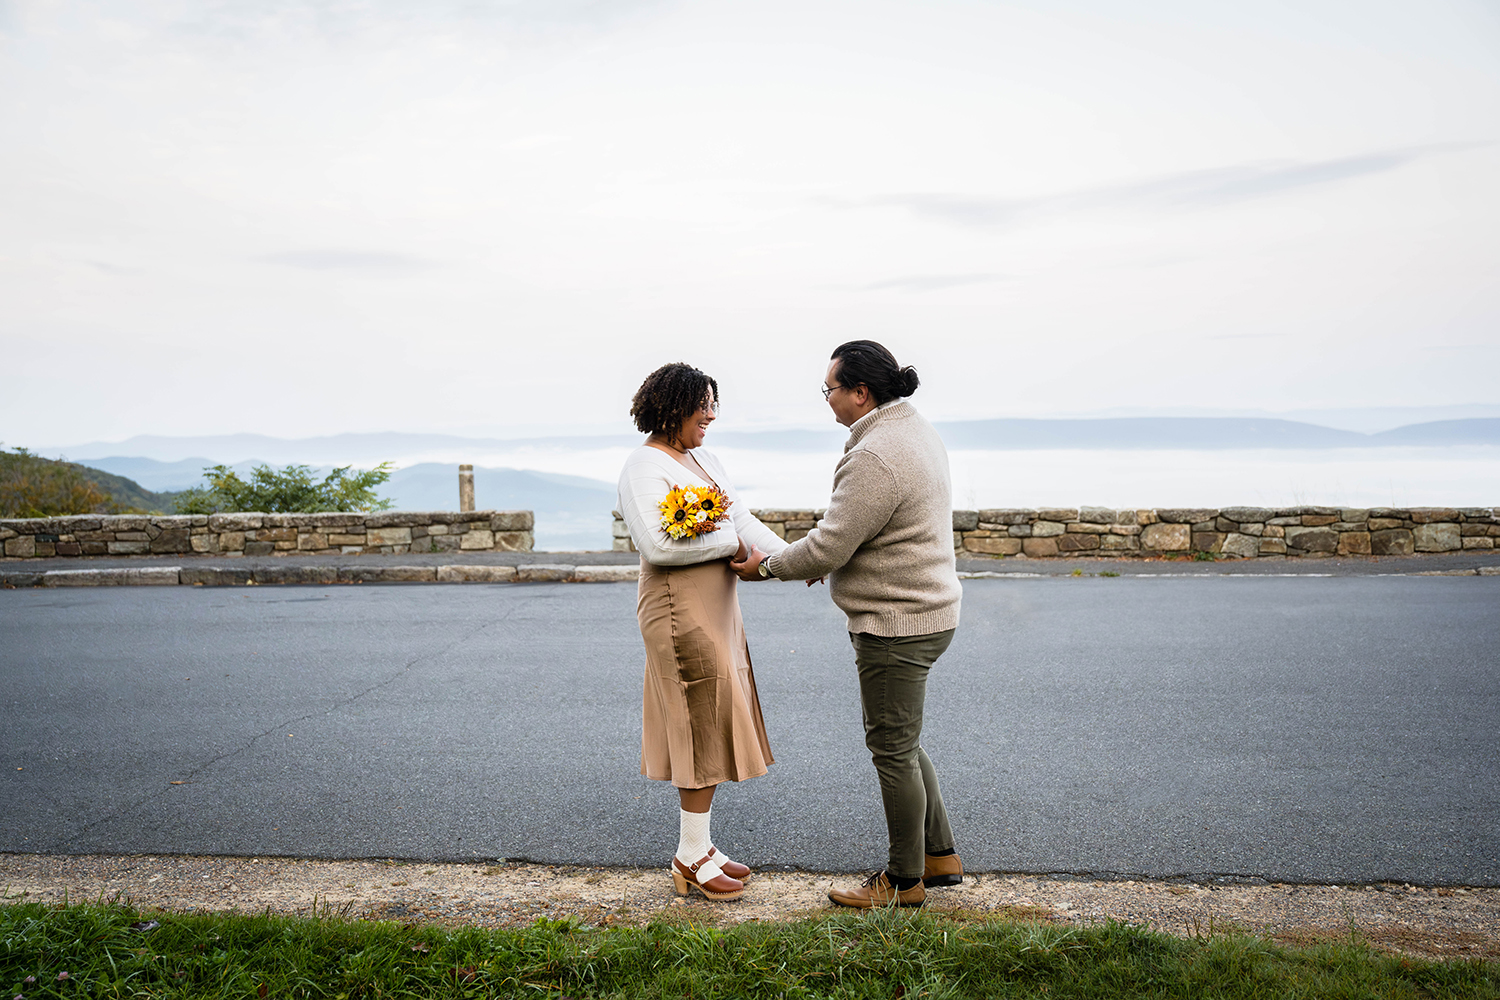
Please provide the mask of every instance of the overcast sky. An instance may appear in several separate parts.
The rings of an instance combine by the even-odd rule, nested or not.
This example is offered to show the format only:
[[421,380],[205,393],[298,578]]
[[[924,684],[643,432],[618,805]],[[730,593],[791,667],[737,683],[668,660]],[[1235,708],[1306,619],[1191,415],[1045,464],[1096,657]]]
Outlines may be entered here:
[[1500,6],[1443,0],[1055,2],[755,2],[259,0],[0,0],[0,438],[7,446],[171,434],[255,431],[284,436],[392,430],[474,433],[626,429],[628,398],[647,370],[672,359],[698,363],[724,386],[724,426],[826,424],[818,387],[830,349],[850,337],[876,337],[923,375],[916,402],[933,418],[1075,414],[1119,408],[1292,409],[1500,402]]

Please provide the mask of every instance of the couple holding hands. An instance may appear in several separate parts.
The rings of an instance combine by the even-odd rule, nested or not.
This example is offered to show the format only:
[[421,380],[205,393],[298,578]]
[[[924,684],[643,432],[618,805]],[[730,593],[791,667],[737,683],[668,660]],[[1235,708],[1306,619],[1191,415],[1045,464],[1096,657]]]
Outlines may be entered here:
[[850,429],[825,515],[805,537],[789,545],[743,507],[718,458],[700,447],[720,405],[716,380],[686,364],[668,364],[650,374],[635,395],[630,413],[648,440],[629,456],[619,479],[618,506],[641,558],[638,617],[646,651],[641,773],[652,779],[670,781],[680,793],[680,839],[670,868],[680,896],[695,889],[710,900],[738,899],[750,870],[713,846],[709,812],[717,784],[764,775],[773,759],[764,727],[736,593],[737,581],[830,579],[833,602],[845,613],[859,678],[866,742],[878,774],[891,845],[886,867],[855,888],[830,890],[829,899],[844,906],[921,905],[928,886],[960,884],[962,870],[932,764],[920,744],[927,673],[955,636],[962,593],[953,552],[950,473],[945,448],[933,427],[905,400],[918,388],[918,376],[878,343],[864,339],[843,344],[832,353],[822,391],[838,422]]

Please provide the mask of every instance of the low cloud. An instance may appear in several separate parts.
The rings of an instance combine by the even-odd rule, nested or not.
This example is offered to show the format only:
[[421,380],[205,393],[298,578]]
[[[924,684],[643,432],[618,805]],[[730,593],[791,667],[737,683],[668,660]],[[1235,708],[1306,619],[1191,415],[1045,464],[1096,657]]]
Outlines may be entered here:
[[87,260],[80,262],[99,272],[113,276],[121,277],[138,275],[143,272],[141,268],[114,264],[109,262],[94,260]]
[[500,147],[507,150],[525,150],[545,147],[568,142],[570,137],[554,134],[540,134],[521,137],[508,141]]
[[313,250],[288,252],[263,256],[258,259],[264,262],[308,270],[345,270],[389,272],[418,270],[431,266],[430,262],[418,257],[394,253],[336,250]]
[[966,274],[934,274],[906,276],[887,279],[870,283],[861,287],[867,290],[885,290],[929,292],[1006,280],[1004,275],[996,273],[968,273]]
[[[309,32],[331,40],[348,41],[376,35],[445,34],[493,29],[524,34],[605,31],[633,17],[669,9],[680,0],[494,0],[482,4],[471,0],[432,0],[414,5],[400,0],[222,0],[218,3],[169,7],[163,16],[172,27],[188,34],[243,43],[284,38],[288,32]],[[0,0],[1,16],[7,0]]]
[[1256,163],[1173,174],[1128,184],[1104,186],[1036,198],[1009,199],[946,193],[909,193],[881,195],[854,202],[839,202],[846,207],[901,207],[920,217],[971,228],[996,228],[1033,218],[1103,210],[1190,210],[1216,207],[1385,173],[1432,155],[1475,148],[1489,143],[1451,143],[1302,163]]

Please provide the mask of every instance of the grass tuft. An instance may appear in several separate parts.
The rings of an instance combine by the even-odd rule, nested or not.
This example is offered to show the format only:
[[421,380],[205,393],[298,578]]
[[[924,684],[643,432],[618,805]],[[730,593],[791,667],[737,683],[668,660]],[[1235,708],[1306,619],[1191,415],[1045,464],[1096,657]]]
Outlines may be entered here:
[[1234,932],[1181,939],[1114,922],[1081,929],[1031,922],[960,919],[894,909],[845,914],[787,924],[749,923],[723,930],[682,917],[636,929],[596,930],[569,920],[540,920],[525,930],[456,929],[353,920],[325,908],[313,916],[140,913],[130,906],[103,902],[52,907],[37,903],[0,906],[0,982],[26,1000],[55,997],[218,998],[365,1000],[411,997],[671,997],[716,998],[1179,997],[1500,998],[1500,964],[1476,960],[1443,963],[1381,954],[1355,936],[1297,948]]

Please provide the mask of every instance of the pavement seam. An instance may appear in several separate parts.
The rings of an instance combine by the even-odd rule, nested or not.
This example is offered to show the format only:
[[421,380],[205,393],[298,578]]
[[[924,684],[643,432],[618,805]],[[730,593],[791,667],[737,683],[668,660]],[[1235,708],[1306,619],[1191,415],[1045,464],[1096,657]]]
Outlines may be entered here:
[[388,686],[406,675],[419,663],[442,656],[489,628],[507,621],[514,615],[514,609],[508,609],[502,617],[490,620],[468,631],[440,649],[417,656],[383,679],[323,709],[285,720],[248,739],[242,745],[219,754],[196,766],[183,777],[161,789],[147,794],[125,806],[85,824],[72,834],[60,839],[43,853],[58,853],[103,823],[137,809],[168,794],[174,785],[192,783],[196,777],[220,762],[238,756],[275,732],[319,716],[328,716],[375,691]]

